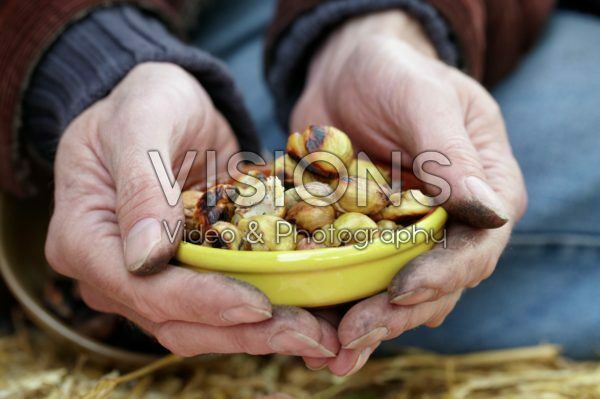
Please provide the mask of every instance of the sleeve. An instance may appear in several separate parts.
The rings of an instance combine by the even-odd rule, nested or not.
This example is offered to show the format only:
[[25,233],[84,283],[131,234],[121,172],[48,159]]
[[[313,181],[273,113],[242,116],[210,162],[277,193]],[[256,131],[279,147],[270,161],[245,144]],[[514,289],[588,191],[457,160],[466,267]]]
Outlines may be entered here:
[[265,75],[278,103],[278,119],[285,125],[293,105],[301,92],[308,64],[312,54],[330,31],[347,19],[362,14],[396,8],[402,9],[420,21],[442,60],[463,70],[470,75],[488,85],[493,84],[511,70],[525,51],[531,46],[553,6],[554,0],[508,0],[504,1],[488,0],[279,0],[275,16],[268,32],[265,54]]
[[428,0],[446,19],[455,35],[462,56],[465,61],[466,72],[485,84],[489,86],[497,82],[507,74],[518,62],[521,57],[531,48],[555,4],[555,0],[508,0],[500,2],[495,0]]
[[206,53],[184,45],[171,32],[179,34],[208,1],[194,0],[0,0],[0,110],[0,190],[19,196],[33,195],[36,191],[35,179],[43,184],[47,178],[36,173],[38,162],[30,162],[32,157],[50,164],[59,138],[63,130],[76,115],[96,100],[107,94],[114,85],[135,65],[147,61],[174,62],[185,68],[199,79],[217,107],[230,122],[243,148],[253,151],[259,148],[250,119],[224,66]]
[[[31,171],[21,155],[22,145],[18,132],[21,124],[22,104],[23,95],[35,66],[46,50],[60,34],[68,24],[87,15],[92,9],[112,3],[122,3],[127,0],[2,0],[0,4],[0,94],[0,189],[22,196],[32,192],[32,186],[26,183],[26,177]],[[179,26],[175,2],[182,3],[181,0],[171,3],[166,0],[132,0],[143,7],[172,22],[173,26]],[[183,3],[176,5],[183,8]]]
[[236,134],[241,148],[245,150],[259,152],[258,144],[251,119],[245,108],[242,98],[225,66],[212,56],[193,47],[187,46],[171,35],[160,21],[132,6],[124,5],[95,11],[66,30],[52,46],[36,68],[24,97],[23,110],[23,135],[28,154],[44,164],[52,165],[58,142],[63,132],[74,118],[91,105],[108,94],[133,67],[144,62],[169,62],[179,65],[195,76],[211,98],[216,107],[228,121]]

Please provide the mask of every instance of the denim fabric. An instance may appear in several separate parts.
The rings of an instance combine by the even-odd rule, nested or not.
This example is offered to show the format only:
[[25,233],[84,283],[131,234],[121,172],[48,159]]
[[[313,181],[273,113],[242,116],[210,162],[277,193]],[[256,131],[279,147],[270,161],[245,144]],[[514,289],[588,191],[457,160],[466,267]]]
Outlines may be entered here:
[[[556,11],[539,44],[524,60],[518,69],[493,92],[502,107],[515,153],[523,169],[529,192],[529,210],[520,224],[494,275],[478,287],[467,292],[441,328],[436,329],[418,328],[381,347],[383,352],[397,345],[414,345],[445,352],[458,352],[550,342],[564,345],[567,354],[578,357],[593,357],[600,348],[600,213],[596,210],[600,203],[600,84],[600,19],[568,11]],[[203,17],[194,42],[227,62],[247,100],[248,106],[257,123],[259,133],[267,148],[283,148],[285,140],[276,123],[271,100],[262,77],[261,44],[264,27],[272,12],[273,0],[238,2],[225,0]]]
[[263,70],[263,47],[266,28],[274,11],[275,0],[249,0],[245,1],[227,0],[216,2],[202,13],[192,40],[194,44],[225,62],[229,67],[229,71],[233,75],[239,90],[243,93],[246,104],[255,122],[256,129],[264,148],[269,149],[280,149],[285,147],[286,135],[276,121],[274,110],[274,104],[264,79]]

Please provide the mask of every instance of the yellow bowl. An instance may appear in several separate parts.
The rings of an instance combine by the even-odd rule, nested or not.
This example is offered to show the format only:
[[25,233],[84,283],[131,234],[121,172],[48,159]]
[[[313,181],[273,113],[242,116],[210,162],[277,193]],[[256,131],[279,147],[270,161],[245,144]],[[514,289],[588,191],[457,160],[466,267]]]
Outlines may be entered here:
[[430,249],[445,236],[443,228],[447,219],[447,213],[441,208],[437,208],[416,223],[402,230],[397,243],[389,243],[378,240],[363,249],[359,249],[354,246],[296,251],[265,252],[235,251],[206,247],[185,242],[180,245],[175,258],[185,267],[201,272],[219,272],[254,285],[267,295],[273,304],[307,307],[317,307],[333,305],[368,297],[384,290],[398,271],[411,260]]

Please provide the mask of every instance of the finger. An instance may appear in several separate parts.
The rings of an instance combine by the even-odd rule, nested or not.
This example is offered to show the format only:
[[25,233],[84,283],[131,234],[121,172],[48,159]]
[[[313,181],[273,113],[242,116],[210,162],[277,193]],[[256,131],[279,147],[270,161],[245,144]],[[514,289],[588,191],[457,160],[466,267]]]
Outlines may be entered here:
[[[116,214],[121,233],[126,269],[133,273],[140,274],[150,274],[163,269],[174,255],[183,232],[182,217],[183,212],[181,201],[174,204],[168,202],[178,198],[181,191],[177,182],[173,188],[169,184],[174,180],[171,167],[172,163],[167,143],[161,144],[160,134],[158,138],[132,140],[127,151],[120,151],[118,156],[114,156],[112,176],[114,180],[116,191]],[[154,164],[151,160],[150,150],[157,151],[154,156]],[[169,176],[165,181],[163,177],[162,186],[158,176]],[[142,136],[141,132],[131,134],[138,137]]]
[[271,394],[258,397],[257,399],[293,399],[295,398],[291,396],[288,394],[279,392],[277,393]]
[[90,284],[94,284],[108,296],[135,311],[146,318],[156,323],[172,320],[176,320],[222,326],[259,322],[269,319],[272,315],[271,305],[267,297],[255,287],[243,282],[220,274],[210,273],[198,273],[178,267],[169,266],[160,276],[148,276],[142,277],[129,275],[121,269],[121,275],[114,274],[108,275],[82,275]]
[[198,323],[172,322],[155,323],[145,318],[129,308],[110,299],[94,288],[84,283],[81,285],[82,297],[87,304],[94,309],[102,312],[119,314],[130,320],[155,337],[165,347],[175,353],[184,356],[191,356],[208,353],[245,353],[261,355],[275,353],[303,356],[317,356],[323,358],[333,358],[339,349],[336,330],[323,320],[318,320],[305,310],[291,307],[278,307],[274,309],[274,317],[269,321],[241,326],[215,327]]
[[303,359],[306,367],[311,370],[314,371],[318,371],[326,368],[331,360],[330,358],[322,358],[304,357]]
[[[216,273],[200,273],[180,267],[170,266],[158,275],[139,276],[129,273],[124,266],[118,233],[112,232],[116,227],[109,221],[98,221],[98,216],[93,211],[81,215],[74,206],[76,212],[70,213],[58,208],[50,227],[46,246],[48,261],[62,273],[93,286],[107,296],[132,309],[144,317],[154,322],[173,320],[202,323],[218,326],[258,322],[271,318],[271,305],[268,299],[261,291],[246,283]],[[83,242],[80,237],[87,237]]]
[[472,288],[491,275],[504,248],[508,241],[510,234],[510,225],[494,230],[488,230],[474,229],[468,226],[456,224],[447,230],[447,245],[439,244],[432,250],[414,259],[401,269],[392,280],[388,288],[389,301],[394,304],[407,306],[436,300],[463,288]]
[[[313,313],[320,325],[322,330],[328,332],[323,335],[323,340],[329,340],[328,342],[324,342],[325,347],[339,346],[337,338],[337,331],[335,327],[339,324],[340,316],[335,311],[324,310]],[[326,357],[304,357],[303,359],[307,368],[314,370],[319,370],[325,368],[331,359]]]
[[339,345],[334,328],[323,329],[321,324],[308,312],[299,308],[283,307],[276,307],[272,319],[264,322],[243,326],[234,326],[226,328],[203,326],[201,332],[194,326],[188,323],[174,322],[168,322],[161,325],[159,329],[155,331],[155,335],[162,344],[178,353],[188,356],[209,352],[219,347],[220,353],[245,353],[260,355],[275,353],[313,357],[322,357],[333,358],[339,349]]
[[276,392],[278,393],[274,393],[267,395],[262,395],[256,398],[259,399],[294,399],[294,397],[283,392]]
[[135,324],[148,335],[152,336],[152,331],[157,328],[158,324],[144,318],[128,307],[106,296],[91,286],[81,282],[78,283],[78,284],[81,297],[85,304],[90,308],[98,312],[112,314],[116,314],[126,318]]
[[[507,209],[508,205],[490,185],[479,151],[474,146],[465,126],[464,115],[459,104],[459,100],[453,96],[441,96],[437,99],[431,99],[426,110],[416,107],[413,114],[416,121],[411,127],[413,138],[409,149],[415,156],[425,152],[432,151],[440,153],[449,160],[450,165],[443,165],[433,162],[426,163],[423,167],[428,173],[438,176],[448,183],[452,192],[444,207],[458,220],[474,227],[485,228],[496,228],[505,224],[509,219],[510,215]],[[506,134],[503,130],[495,133],[500,137]],[[426,191],[430,191],[432,187],[426,186]],[[420,174],[419,167],[415,173]]]
[[486,174],[487,182],[502,199],[507,208],[510,217],[514,222],[522,217],[527,205],[527,195],[524,180],[519,166],[513,154],[500,107],[490,93],[477,82],[468,76],[459,73],[453,76],[469,88],[469,95],[464,98],[463,108],[467,110],[465,117],[465,125],[474,146],[477,150]]
[[241,281],[217,273],[199,273],[178,267],[169,266],[161,275],[140,277],[123,275],[108,277],[111,281],[107,283],[111,288],[123,283],[122,287],[130,287],[126,290],[111,290],[122,303],[132,308],[145,317],[156,322],[175,320],[200,323],[218,326],[260,322],[269,319],[272,315],[271,305],[267,297],[255,287]]
[[[321,319],[336,328],[341,320],[342,316],[345,312],[347,310],[345,305],[341,305],[341,306],[319,309],[311,311],[312,314],[319,319]],[[349,309],[349,306],[346,307]]]
[[[221,353],[246,353],[256,355],[263,355],[276,353],[300,356],[333,358],[339,349],[339,345],[335,336],[335,332],[330,329],[322,330],[320,325],[308,312],[295,308],[275,308],[272,320],[243,326],[217,327],[181,322],[168,322],[157,325],[146,325],[160,343],[176,354],[184,356],[194,356],[200,354],[216,352]],[[324,338],[325,334],[333,337]]]
[[428,302],[412,306],[398,306],[390,304],[385,293],[380,294],[362,301],[355,305],[343,318],[338,329],[338,336],[344,349],[361,350],[381,341],[395,338],[404,332],[429,322],[438,320],[452,310],[460,296],[460,292],[456,292],[432,302]]
[[341,349],[338,355],[335,359],[330,359],[328,365],[329,368],[332,373],[338,376],[349,376],[355,374],[365,365],[372,354],[381,343],[378,342],[364,348],[355,350],[349,349]]
[[[185,163],[177,154],[178,143],[192,135],[187,132],[188,127],[202,128],[209,112],[209,104],[201,100],[203,91],[192,84],[190,88],[181,90],[180,95],[172,95],[177,92],[163,83],[148,72],[146,76],[147,81],[134,81],[141,76],[135,75],[128,80],[129,90],[124,90],[110,102],[111,108],[104,111],[113,115],[107,121],[103,120],[99,125],[104,161],[113,183],[116,196],[113,201],[121,235],[126,267],[131,272],[138,274],[154,273],[165,267],[174,254],[183,232],[182,220],[183,210],[179,198],[183,181],[193,164],[193,157],[189,157]],[[187,74],[182,73],[172,83],[173,87],[190,85]],[[185,100],[197,107],[197,112],[188,111]],[[139,87],[143,87],[147,94],[140,92]]]
[[96,289],[89,285],[83,282],[78,282],[78,288],[82,299],[88,307],[96,311],[104,313],[111,313],[123,315],[124,311],[125,305],[106,296]]

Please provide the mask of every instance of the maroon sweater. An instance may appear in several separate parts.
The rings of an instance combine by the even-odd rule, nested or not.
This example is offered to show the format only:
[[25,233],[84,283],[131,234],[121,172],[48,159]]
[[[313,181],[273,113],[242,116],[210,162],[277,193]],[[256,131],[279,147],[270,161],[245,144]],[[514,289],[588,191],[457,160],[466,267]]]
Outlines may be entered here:
[[[159,15],[176,30],[182,30],[185,24],[183,15],[190,16],[190,9],[200,9],[203,1],[173,0],[1,0],[0,5],[0,188],[18,195],[24,195],[22,151],[19,147],[19,133],[22,98],[33,70],[45,51],[68,25],[98,7],[122,3],[134,3]],[[508,72],[531,45],[553,6],[553,0],[428,0],[447,20],[455,36],[467,70],[471,75],[487,84],[494,83]],[[279,41],[298,17],[325,0],[279,0],[277,11],[269,31],[265,54],[266,66],[268,70]]]

